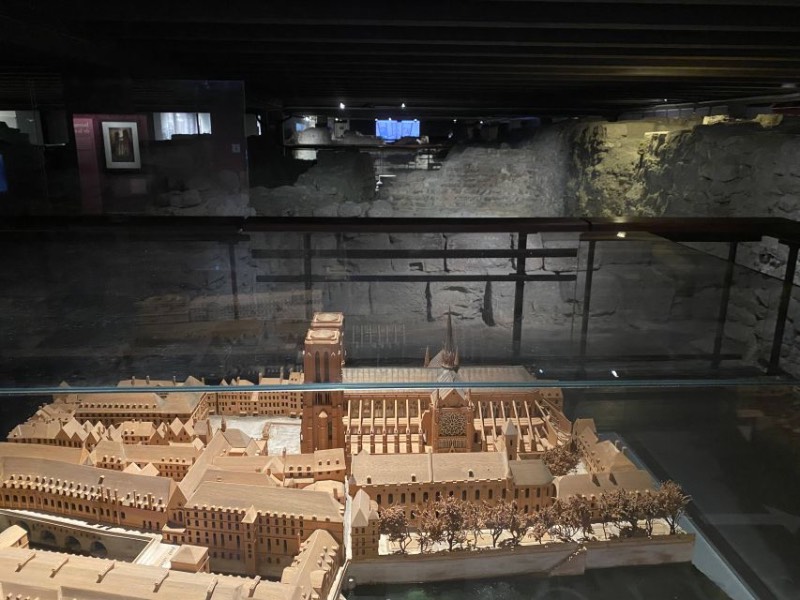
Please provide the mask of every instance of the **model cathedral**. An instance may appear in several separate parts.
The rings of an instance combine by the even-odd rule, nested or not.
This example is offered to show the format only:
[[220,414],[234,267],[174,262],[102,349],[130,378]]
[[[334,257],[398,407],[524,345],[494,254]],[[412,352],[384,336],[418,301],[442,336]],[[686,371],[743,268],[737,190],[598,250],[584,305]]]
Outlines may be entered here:
[[[267,391],[239,379],[211,391],[181,391],[185,386],[204,387],[193,377],[185,381],[121,380],[119,393],[80,395],[66,387],[28,421],[14,428],[0,448],[0,524],[14,525],[0,535],[0,586],[24,597],[67,587],[94,593],[97,598],[126,588],[126,598],[154,598],[153,589],[188,591],[195,584],[206,598],[325,598],[345,562],[379,557],[379,510],[400,505],[412,523],[428,503],[445,495],[490,504],[513,499],[525,512],[542,509],[557,499],[577,495],[592,499],[612,490],[641,491],[653,489],[653,481],[610,442],[599,441],[591,420],[570,421],[564,416],[561,390],[542,386],[521,366],[462,366],[449,314],[442,348],[433,358],[427,349],[419,367],[350,368],[345,364],[344,315],[326,311],[314,315],[304,341],[303,372],[257,382],[273,384]],[[256,440],[225,422],[228,415],[300,416],[301,454],[268,453],[268,428]],[[547,450],[572,443],[583,455],[584,472],[555,478],[541,458]],[[115,554],[120,535],[143,536],[148,549],[132,562],[108,561],[100,557]],[[223,415],[216,428],[209,415]]]
[[[395,454],[496,451],[508,442],[500,439],[506,422],[512,423],[516,433],[515,452],[539,453],[570,440],[571,425],[562,414],[563,398],[558,388],[535,388],[535,381],[524,367],[461,367],[458,349],[455,344],[451,316],[447,315],[447,328],[443,348],[431,359],[428,350],[421,368],[386,367],[349,369],[344,366],[343,317],[340,313],[318,313],[314,318],[305,340],[304,361],[306,383],[369,383],[394,384],[430,382],[433,389],[307,392],[304,401],[302,448],[304,452],[343,447],[350,456],[365,450],[371,454]],[[529,388],[470,388],[472,383],[501,382],[531,382]]]

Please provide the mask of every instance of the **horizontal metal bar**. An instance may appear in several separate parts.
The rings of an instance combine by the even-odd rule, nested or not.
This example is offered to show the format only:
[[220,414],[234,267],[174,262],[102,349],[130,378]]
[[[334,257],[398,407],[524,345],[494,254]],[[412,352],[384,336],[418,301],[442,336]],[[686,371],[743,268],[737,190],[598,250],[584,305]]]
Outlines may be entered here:
[[281,218],[249,217],[243,227],[245,232],[276,231],[339,233],[376,233],[380,232],[393,233],[407,232],[416,233],[492,233],[508,232],[512,233],[525,232],[529,233],[546,232],[582,232],[591,230],[588,222],[584,219],[572,218],[427,218],[335,218],[289,217]]
[[302,275],[260,275],[256,277],[256,281],[262,283],[292,283],[310,281],[318,283],[355,282],[457,282],[518,281],[533,281],[546,282],[575,281],[577,275],[571,274],[551,274],[529,275],[520,276],[515,274],[503,275],[490,275],[343,275],[339,276],[331,275],[312,275],[308,278]]
[[[465,382],[465,386],[472,389],[493,388],[523,389],[548,388],[563,388],[576,389],[601,387],[632,388],[709,387],[767,386],[772,385],[786,386],[798,384],[797,380],[780,377],[756,377],[739,379],[670,379],[625,380],[621,379],[597,380],[534,380],[523,382]],[[360,391],[379,390],[428,389],[452,387],[452,382],[427,381],[429,382],[378,383],[310,383],[291,385],[291,390],[302,391],[333,391],[346,390]],[[22,387],[0,388],[0,397],[60,395],[69,394],[108,394],[131,393],[131,387],[86,386],[74,387],[48,386],[48,387],[26,388]],[[287,391],[287,384],[266,384],[248,386],[226,385],[181,386],[173,390],[159,387],[159,391],[176,393],[197,392],[209,392],[262,391],[266,392]]]
[[[313,249],[307,253],[313,257],[331,259],[381,259],[404,258],[454,258],[508,258],[531,257],[551,258],[564,257],[577,257],[578,248],[555,248],[551,249],[543,248],[522,250],[504,249],[469,250],[465,249],[425,249],[415,250],[399,249],[395,250],[387,249],[351,249],[343,248],[339,250],[319,249]],[[291,250],[253,249],[251,255],[257,259],[273,258],[292,259],[302,259],[307,255],[303,249]]]
[[670,239],[727,241],[760,239],[764,235],[800,244],[800,223],[782,218],[620,218],[609,219],[587,218],[368,218],[259,217],[172,217],[115,215],[111,216],[39,216],[5,217],[0,224],[0,233],[21,235],[54,234],[108,235],[118,233],[123,235],[144,234],[148,238],[169,240],[184,234],[226,237],[258,232],[353,233],[403,232],[422,233],[518,233],[561,232],[644,231]]
[[[631,362],[689,361],[693,360],[702,361],[708,360],[716,356],[711,353],[683,353],[677,354],[673,353],[671,354],[652,354],[630,355],[591,355],[581,358],[582,362],[591,363],[616,362],[622,363]],[[742,359],[741,353],[725,353],[718,356],[722,360],[738,360]],[[538,358],[542,363],[547,363],[559,360],[559,356],[547,356]],[[574,356],[568,356],[564,355],[561,360],[574,362],[576,360]]]

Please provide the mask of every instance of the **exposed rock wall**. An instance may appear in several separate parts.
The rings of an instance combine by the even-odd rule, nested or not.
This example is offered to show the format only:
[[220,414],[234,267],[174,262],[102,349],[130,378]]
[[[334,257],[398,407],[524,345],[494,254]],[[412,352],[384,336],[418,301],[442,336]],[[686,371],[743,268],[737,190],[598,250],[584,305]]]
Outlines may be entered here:
[[273,188],[255,187],[250,189],[250,201],[257,214],[272,216],[290,216],[353,217],[366,216],[370,208],[370,202],[374,199],[375,179],[371,158],[367,153],[322,151],[317,154],[317,164],[298,177],[294,185]]
[[[745,122],[724,122],[708,125],[689,120],[651,121],[620,123],[592,123],[576,127],[567,201],[576,215],[600,216],[765,217],[771,216],[800,219],[800,124],[797,119],[767,117]],[[737,253],[737,264],[726,332],[727,338],[743,345],[750,358],[764,360],[768,357],[780,292],[779,280],[765,276],[783,277],[788,250],[772,238],[760,242],[740,244]],[[800,307],[793,296],[782,351],[784,367],[800,372]],[[722,244],[693,244],[702,251],[724,259],[728,249]],[[800,275],[796,275],[795,284],[800,286]]]
[[440,170],[399,172],[382,188],[378,200],[387,204],[392,216],[437,217],[445,216],[460,217],[554,217],[567,215],[564,200],[567,189],[569,146],[567,131],[559,126],[541,130],[532,138],[515,146],[504,144],[497,146],[464,146],[455,148],[448,156]]
[[758,122],[738,122],[703,125],[698,122],[673,120],[669,121],[588,124],[576,130],[570,191],[575,200],[575,213],[596,216],[638,215],[701,216],[763,216],[800,217],[800,123],[789,119],[776,126],[763,126]]

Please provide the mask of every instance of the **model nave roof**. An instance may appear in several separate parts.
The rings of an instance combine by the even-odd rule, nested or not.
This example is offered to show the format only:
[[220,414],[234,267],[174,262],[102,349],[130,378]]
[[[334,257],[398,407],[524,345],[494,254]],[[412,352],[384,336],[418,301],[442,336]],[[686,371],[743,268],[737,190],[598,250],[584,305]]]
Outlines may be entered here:
[[[399,388],[404,383],[435,383],[440,382],[441,369],[418,367],[371,367],[343,368],[343,382],[348,384],[397,383]],[[522,366],[465,366],[454,372],[454,380],[462,383],[462,387],[469,387],[469,383],[484,382],[503,382],[516,383],[531,382],[531,389],[536,387],[536,379]],[[504,389],[500,387],[483,389]]]

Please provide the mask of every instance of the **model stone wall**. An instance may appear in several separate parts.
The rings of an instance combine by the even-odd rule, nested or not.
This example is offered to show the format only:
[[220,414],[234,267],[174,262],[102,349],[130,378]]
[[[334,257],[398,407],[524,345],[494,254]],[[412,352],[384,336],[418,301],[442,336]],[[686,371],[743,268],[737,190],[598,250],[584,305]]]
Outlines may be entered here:
[[433,554],[413,555],[394,554],[375,558],[354,560],[348,567],[346,577],[354,578],[357,585],[447,581],[455,576],[461,579],[510,576],[535,573],[543,575],[582,575],[586,569],[622,566],[678,563],[691,561],[695,537],[692,533],[675,536],[661,536],[604,542],[560,543],[520,547],[512,549],[495,549],[472,552],[442,552]]

